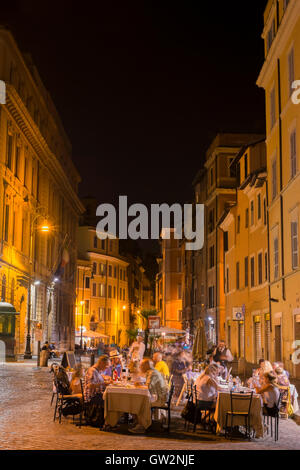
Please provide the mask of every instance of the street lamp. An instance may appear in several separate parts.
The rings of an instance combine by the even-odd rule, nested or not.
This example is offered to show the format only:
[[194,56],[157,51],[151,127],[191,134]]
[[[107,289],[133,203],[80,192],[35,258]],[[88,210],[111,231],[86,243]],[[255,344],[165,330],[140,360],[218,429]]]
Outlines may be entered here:
[[[27,328],[26,347],[24,355],[24,359],[32,359],[31,344],[31,336],[30,332],[31,324],[31,294],[32,272],[32,266],[33,262],[32,258],[33,244],[34,224],[37,219],[42,216],[38,213],[33,219],[31,223],[30,234],[29,258],[29,267],[28,284],[27,307]],[[35,229],[45,233],[50,231],[50,226],[46,223],[41,227]]]

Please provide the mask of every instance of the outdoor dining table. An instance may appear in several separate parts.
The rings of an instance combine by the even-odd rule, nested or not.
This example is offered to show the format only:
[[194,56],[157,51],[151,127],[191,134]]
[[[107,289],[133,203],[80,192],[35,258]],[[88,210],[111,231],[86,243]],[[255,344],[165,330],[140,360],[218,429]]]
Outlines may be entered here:
[[[218,395],[214,417],[217,424],[217,433],[219,433],[225,428],[226,418],[226,413],[231,410],[231,404],[230,393],[229,389],[224,386],[224,391],[220,391]],[[262,404],[262,400],[261,395],[253,394],[250,412],[250,426],[255,432],[256,437],[263,437],[264,431],[263,423]],[[239,401],[235,401],[235,411],[248,411],[249,403],[243,399]],[[234,426],[244,426],[245,422],[244,417],[234,416]]]
[[146,429],[152,424],[151,415],[151,396],[147,387],[136,387],[132,385],[124,385],[111,385],[107,387],[103,395],[104,403],[104,416],[106,424],[114,427],[123,413],[128,413],[137,415],[138,423]]

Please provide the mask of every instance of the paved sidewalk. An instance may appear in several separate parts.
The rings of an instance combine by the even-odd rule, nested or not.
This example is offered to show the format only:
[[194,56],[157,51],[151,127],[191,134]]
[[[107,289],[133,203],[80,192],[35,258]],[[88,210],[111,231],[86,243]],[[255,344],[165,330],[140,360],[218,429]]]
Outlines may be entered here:
[[75,449],[132,450],[160,450],[237,449],[246,449],[250,450],[267,449],[300,449],[300,427],[292,420],[280,421],[280,440],[276,444],[270,436],[251,442],[233,442],[227,441],[222,437],[199,431],[195,434],[184,432],[183,424],[181,419],[175,419],[170,435],[153,431],[145,435],[131,435],[125,426],[121,427],[119,431],[112,433],[102,432],[97,429],[85,426],[80,429],[73,424],[71,420],[63,418],[62,424],[53,421],[53,409],[50,404],[52,389],[51,384],[52,376],[46,368],[35,370],[33,361],[21,363],[15,363],[0,365],[0,401],[1,407],[0,430],[1,437],[0,444],[0,449],[32,449],[71,450]]

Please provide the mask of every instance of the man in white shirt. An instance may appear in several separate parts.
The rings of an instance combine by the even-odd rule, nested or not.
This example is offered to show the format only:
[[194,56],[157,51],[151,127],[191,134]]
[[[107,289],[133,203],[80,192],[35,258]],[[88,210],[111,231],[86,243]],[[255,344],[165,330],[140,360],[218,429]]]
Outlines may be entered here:
[[140,360],[142,360],[145,352],[145,345],[143,341],[143,337],[141,336],[137,336],[136,341],[133,342],[130,348],[129,353],[129,357],[133,356],[132,355],[133,350],[138,347],[139,349],[138,351]]

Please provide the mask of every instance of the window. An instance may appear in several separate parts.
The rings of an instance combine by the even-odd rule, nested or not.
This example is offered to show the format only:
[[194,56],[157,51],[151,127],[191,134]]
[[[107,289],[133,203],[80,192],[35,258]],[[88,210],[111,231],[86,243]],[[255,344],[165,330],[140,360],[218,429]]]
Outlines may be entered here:
[[97,285],[98,284],[94,283],[92,285],[92,296],[95,297],[96,297],[96,291]]
[[263,260],[262,253],[259,253],[258,256],[258,284],[262,284],[263,280]]
[[292,268],[295,269],[298,267],[298,222],[294,221],[296,222],[291,222],[291,244],[292,252],[291,250],[292,256]]
[[239,235],[240,231],[240,215],[238,215],[237,220],[237,232]]
[[247,208],[245,212],[245,228],[248,228],[249,226],[249,209]]
[[214,259],[214,245],[209,248],[209,267],[212,268],[213,268],[215,264]]
[[223,232],[224,246],[224,250],[225,252],[228,251],[228,232],[226,231],[227,232]]
[[236,289],[239,289],[240,287],[240,264],[238,261],[236,264]]
[[93,244],[94,248],[97,248],[98,243],[98,239],[97,236],[94,236],[94,243]]
[[9,206],[7,203],[5,206],[5,220],[4,235],[4,239],[7,243],[8,242],[9,224]]
[[272,199],[276,199],[275,198],[277,194],[277,167],[276,158],[275,158],[272,163]]
[[275,88],[272,89],[270,96],[270,127],[272,131],[276,121],[276,112],[275,95]]
[[244,179],[246,179],[248,175],[248,154],[245,154],[244,161]]
[[249,264],[248,257],[245,257],[244,262],[244,273],[245,283],[245,287],[248,287],[249,283],[248,275],[249,269]]
[[100,306],[98,310],[99,322],[101,322],[105,321],[105,308],[101,307]]
[[85,288],[88,289],[90,288],[90,279],[91,278],[87,277],[85,279]]
[[89,300],[85,300],[85,314],[89,314],[89,309],[90,305]]
[[251,201],[250,206],[250,220],[251,226],[254,225],[254,201]]
[[278,279],[279,275],[279,244],[278,237],[277,235],[274,239],[274,278],[277,279]]
[[265,281],[269,280],[268,279],[268,256],[266,251],[265,256]]
[[214,308],[214,286],[210,286],[212,287],[209,287],[209,308]]
[[106,274],[106,268],[105,264],[101,263],[99,265],[99,273],[102,277],[103,276]]
[[117,268],[118,267],[114,266],[114,278],[117,278]]
[[263,205],[263,217],[264,225],[268,224],[267,223],[267,211],[266,202],[266,198],[264,198]]
[[100,292],[100,297],[105,297],[105,289],[106,291],[105,286],[105,284],[101,284],[103,283],[99,284]]
[[255,285],[255,261],[254,257],[251,257],[250,261],[251,277],[251,287],[254,287]]
[[108,298],[112,298],[112,286],[110,285],[108,285]]
[[262,195],[258,194],[257,199],[257,217],[259,221],[261,218],[261,196]]
[[295,130],[291,133],[290,138],[290,151],[291,171],[291,178],[292,178],[296,175],[297,169],[297,164],[296,145],[296,130]]
[[6,165],[11,171],[12,169],[12,163],[13,145],[13,136],[9,134],[7,134],[7,152]]
[[182,287],[181,283],[177,285],[177,296],[178,300],[182,299]]
[[291,95],[293,91],[292,85],[295,80],[294,58],[294,49],[292,49],[289,54],[288,57],[288,77],[289,91],[289,95]]
[[108,276],[111,277],[112,277],[112,265],[108,265]]
[[104,250],[105,250],[105,241],[103,238],[101,241],[101,249]]
[[108,308],[108,313],[107,318],[108,316],[107,321],[110,322],[111,322],[111,308]]
[[181,270],[181,257],[178,257],[177,260],[177,271],[180,272],[181,272],[182,268]]
[[16,148],[15,165],[15,175],[18,179],[20,175],[20,148],[18,145]]
[[97,272],[97,263],[95,262],[94,261],[92,270],[93,274],[96,274]]

